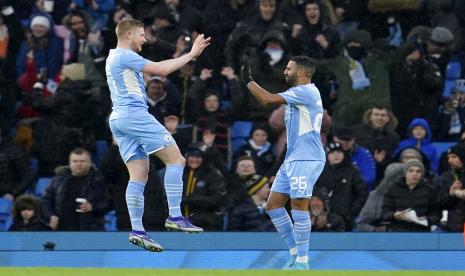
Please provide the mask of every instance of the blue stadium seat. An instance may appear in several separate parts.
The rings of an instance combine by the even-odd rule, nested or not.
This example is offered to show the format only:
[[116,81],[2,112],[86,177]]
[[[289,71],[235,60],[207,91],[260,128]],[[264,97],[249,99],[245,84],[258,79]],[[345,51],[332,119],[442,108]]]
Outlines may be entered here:
[[442,155],[442,153],[447,151],[448,149],[456,144],[455,142],[434,142],[432,144],[436,150],[438,158]]
[[444,97],[449,97],[451,93],[451,91],[454,85],[455,80],[460,78],[462,73],[461,65],[459,61],[450,61],[447,65],[445,74],[445,78],[443,94]]
[[231,137],[231,145],[232,151],[233,153],[243,145],[247,144],[247,142],[250,136],[250,134],[252,130],[253,125],[252,121],[235,121],[233,124],[232,128]]
[[117,219],[115,211],[111,211],[106,214],[105,213],[104,220],[105,224],[104,226],[106,231],[118,231],[117,226]]
[[8,214],[0,214],[0,231],[8,231],[13,221],[12,215]]
[[43,177],[39,178],[36,184],[34,194],[39,197],[43,197],[47,188],[50,183],[52,179],[51,177]]
[[93,157],[93,161],[95,165],[99,168],[102,160],[106,153],[108,149],[108,144],[106,140],[97,140],[96,143],[96,149],[95,153]]
[[13,202],[11,200],[4,198],[0,198],[0,214],[11,214],[11,213],[13,206]]

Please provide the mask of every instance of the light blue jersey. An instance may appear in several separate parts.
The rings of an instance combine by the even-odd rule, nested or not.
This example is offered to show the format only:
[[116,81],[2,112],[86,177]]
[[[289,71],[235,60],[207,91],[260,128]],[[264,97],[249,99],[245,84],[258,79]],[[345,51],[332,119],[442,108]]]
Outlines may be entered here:
[[285,110],[285,121],[287,136],[287,154],[284,162],[290,162],[300,160],[313,160],[326,161],[326,156],[321,141],[320,132],[323,116],[323,110],[321,97],[318,89],[314,84],[310,83],[309,84],[292,87],[280,94],[285,100],[287,104]]
[[112,113],[112,117],[120,117],[142,109],[148,110],[147,99],[143,77],[142,69],[150,61],[142,57],[135,52],[129,49],[119,48],[111,49],[106,61],[106,73],[108,85],[111,93],[111,98],[114,112]]

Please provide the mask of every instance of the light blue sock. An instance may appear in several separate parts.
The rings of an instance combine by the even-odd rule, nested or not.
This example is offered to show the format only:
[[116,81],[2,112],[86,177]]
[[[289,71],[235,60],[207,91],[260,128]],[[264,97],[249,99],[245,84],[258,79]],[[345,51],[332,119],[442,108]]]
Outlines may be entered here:
[[182,178],[184,167],[183,165],[167,165],[164,180],[164,184],[167,196],[168,205],[169,209],[169,216],[174,217],[182,216],[180,205],[182,197],[183,189],[183,185]]
[[126,192],[126,201],[128,209],[131,222],[132,230],[141,231],[145,231],[142,223],[142,219],[144,211],[144,195],[145,183],[140,181],[129,180]]
[[294,229],[297,247],[297,262],[306,263],[308,262],[309,240],[310,233],[311,229],[311,225],[310,216],[308,211],[292,210],[291,212],[294,223]]
[[295,255],[296,245],[296,239],[292,222],[285,208],[277,208],[266,212],[271,219],[280,236],[284,240],[290,251],[290,255]]

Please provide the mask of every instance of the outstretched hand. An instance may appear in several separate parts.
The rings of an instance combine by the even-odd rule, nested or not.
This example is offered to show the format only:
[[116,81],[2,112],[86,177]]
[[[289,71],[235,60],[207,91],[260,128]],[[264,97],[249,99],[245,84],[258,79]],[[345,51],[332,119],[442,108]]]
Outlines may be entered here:
[[249,63],[248,57],[245,55],[241,58],[240,63],[240,75],[242,82],[246,85],[253,80]]
[[193,57],[198,57],[209,44],[210,46],[210,42],[211,38],[210,37],[206,38],[205,38],[204,34],[199,34],[201,35],[198,35],[194,42],[190,52],[193,54]]

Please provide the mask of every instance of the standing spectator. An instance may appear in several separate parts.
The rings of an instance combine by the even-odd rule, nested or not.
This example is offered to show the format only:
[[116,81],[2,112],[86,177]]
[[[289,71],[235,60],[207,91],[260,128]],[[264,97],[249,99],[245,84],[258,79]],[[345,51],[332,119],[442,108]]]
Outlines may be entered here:
[[350,129],[335,129],[334,131],[333,138],[334,142],[340,144],[347,158],[351,160],[353,163],[359,170],[368,191],[371,191],[374,187],[376,179],[376,165],[375,160],[373,156],[368,149],[357,144],[356,139],[352,130]]
[[312,231],[319,232],[344,232],[345,230],[344,220],[338,215],[329,211],[326,205],[327,199],[323,194],[314,193],[311,198],[309,208],[312,225]]
[[450,170],[441,175],[439,182],[440,192],[438,197],[441,204],[442,208],[448,211],[447,219],[447,223],[445,226],[445,230],[452,232],[463,232],[464,228],[465,214],[465,186],[462,184],[465,183],[465,145],[461,144],[458,144],[449,149],[447,154]]
[[396,153],[403,149],[408,147],[413,146],[421,150],[428,158],[431,164],[431,168],[433,172],[438,173],[438,158],[436,150],[432,144],[432,136],[429,124],[425,119],[421,118],[416,118],[412,120],[408,128],[408,138],[401,141],[396,149]]
[[338,32],[332,27],[323,21],[322,4],[319,0],[310,0],[305,1],[303,10],[305,19],[303,24],[294,24],[292,27],[292,32],[290,44],[293,54],[298,55],[306,55],[315,58],[332,58],[338,56],[340,39]]
[[254,159],[257,173],[261,175],[266,175],[267,171],[271,168],[276,158],[276,157],[272,151],[271,144],[268,140],[269,136],[269,130],[267,126],[259,124],[254,126],[251,132],[250,138],[247,144],[241,147],[234,153],[233,160],[233,167],[237,167],[234,165],[241,157],[246,156],[250,157]]
[[222,229],[224,209],[224,202],[226,191],[225,179],[221,172],[210,164],[204,159],[204,154],[200,149],[194,148],[189,148],[186,153],[186,167],[183,175],[184,189],[182,203],[182,210],[185,217],[192,215],[192,222],[197,225],[200,225],[203,229],[211,231],[217,231]]
[[104,215],[109,209],[109,202],[106,193],[106,187],[104,179],[100,172],[92,167],[91,156],[87,150],[80,148],[75,148],[69,155],[69,167],[65,167],[57,168],[57,173],[48,187],[42,201],[44,209],[44,217],[49,221],[49,225],[53,230],[66,231],[104,231]]
[[180,110],[181,102],[179,90],[178,90],[168,81],[164,82],[161,78],[157,77],[152,77],[150,81],[147,84],[147,98],[149,113],[153,115],[158,121],[163,122],[163,118],[167,116],[171,115],[180,116]]
[[353,30],[357,29],[359,22],[367,16],[367,0],[332,0],[336,15],[340,21],[337,25],[337,29],[343,39]]
[[377,179],[380,179],[386,167],[391,162],[395,150],[400,140],[399,136],[395,131],[398,122],[394,114],[385,107],[375,106],[366,111],[363,117],[363,124],[359,125],[354,128],[354,133],[356,138],[357,144],[368,149],[375,159],[378,175]]
[[274,227],[265,212],[266,201],[270,192],[269,182],[267,177],[257,174],[255,167],[255,163],[253,159],[249,157],[241,157],[238,162],[235,174],[229,182],[232,187],[230,189],[233,193],[227,197],[232,198],[229,203],[229,224],[227,229],[231,231],[274,231]]
[[465,79],[459,79],[455,81],[453,90],[449,99],[445,103],[442,111],[439,116],[439,120],[437,124],[437,141],[448,141],[455,142],[459,141],[461,137],[461,133],[465,132]]
[[98,32],[107,25],[109,17],[110,12],[115,9],[115,5],[114,0],[72,0],[70,6],[70,10],[79,9],[87,11],[93,20],[91,30],[93,32]]
[[2,1],[0,4],[0,35],[0,79],[2,82],[7,81],[15,82],[16,78],[16,71],[11,69],[14,68],[17,54],[24,36],[24,32],[15,9],[10,5],[9,1]]
[[431,226],[436,225],[439,221],[441,212],[436,199],[438,191],[435,186],[427,184],[424,178],[424,167],[420,160],[411,160],[404,164],[404,170],[403,168],[404,177],[390,187],[384,197],[382,208],[382,216],[383,220],[390,222],[389,229],[395,232],[429,232]]
[[196,9],[191,6],[188,0],[162,0],[152,8],[152,11],[156,11],[163,8],[170,10],[179,20],[179,26],[183,29],[189,31],[194,39],[196,38],[198,34],[202,33],[202,14]]
[[50,231],[51,229],[45,222],[41,220],[42,216],[41,204],[40,200],[31,195],[20,195],[15,201],[13,209],[13,223],[9,229],[9,231]]
[[355,216],[357,217],[367,198],[367,190],[358,169],[354,166],[343,150],[343,146],[336,142],[327,144],[326,149],[327,155],[327,162],[323,171],[315,186],[314,190],[328,198],[328,209],[333,213],[343,217],[346,231],[352,231]]
[[[63,62],[63,40],[55,35],[53,22],[47,15],[38,14],[33,16],[30,25],[30,29],[26,34],[26,41],[22,42],[16,61],[16,68],[18,80],[18,84],[22,90],[30,93],[34,84],[39,80],[45,85],[47,84],[52,85],[58,78]],[[52,88],[48,87],[46,94],[50,95]]]
[[18,146],[13,143],[10,138],[8,138],[4,132],[0,128],[0,196],[8,199],[12,201],[19,195],[20,195],[31,186],[35,176],[28,157],[26,153]]

